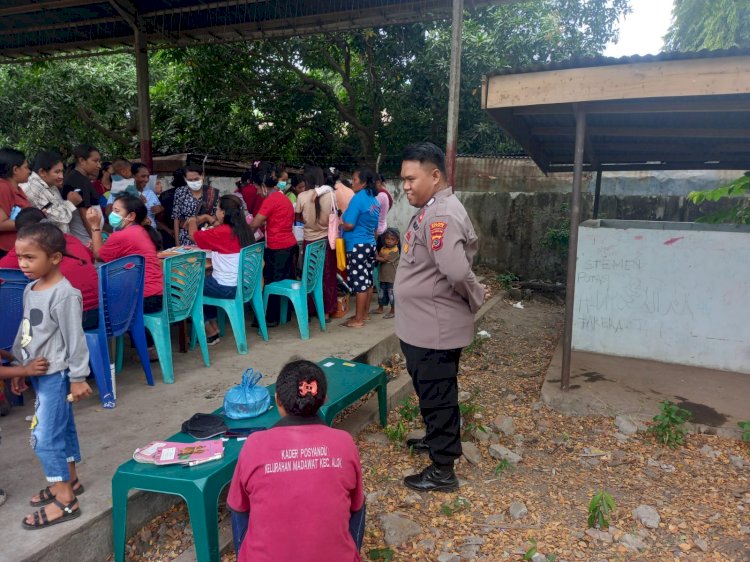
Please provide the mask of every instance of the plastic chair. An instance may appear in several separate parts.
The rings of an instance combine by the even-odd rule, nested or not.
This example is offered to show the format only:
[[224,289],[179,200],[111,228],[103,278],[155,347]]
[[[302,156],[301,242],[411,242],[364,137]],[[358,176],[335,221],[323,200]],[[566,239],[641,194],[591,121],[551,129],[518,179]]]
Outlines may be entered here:
[[[192,330],[196,333],[205,365],[210,366],[203,311],[203,294],[206,255],[201,250],[165,258],[163,262],[164,282],[163,308],[160,312],[144,314],[144,324],[153,336],[158,356],[164,382],[170,384],[174,382],[170,325],[190,318],[192,322]],[[122,348],[118,347],[118,355]]]
[[22,318],[23,312],[23,296],[24,290],[29,281],[27,277],[19,270],[13,269],[0,269],[0,309],[2,312],[3,320],[0,324],[0,349],[7,350],[11,349],[15,340]]
[[[240,253],[237,290],[234,299],[225,299],[207,296],[203,295],[203,304],[219,307],[218,315],[219,333],[223,338],[225,330],[225,314],[229,318],[233,331],[239,355],[248,353],[244,308],[245,303],[252,302],[253,309],[259,325],[261,334],[264,340],[268,342],[268,335],[265,317],[265,309],[263,303],[262,284],[261,282],[265,242],[258,242],[242,249]],[[191,338],[191,348],[195,345],[195,331]]]
[[308,312],[307,295],[312,292],[321,330],[325,332],[325,316],[323,304],[323,293],[322,282],[327,238],[309,244],[306,248],[301,281],[287,280],[278,281],[266,285],[263,292],[264,302],[264,309],[268,307],[268,297],[272,294],[287,298],[281,299],[280,308],[280,323],[286,323],[289,300],[294,307],[298,322],[301,339],[309,339]]
[[85,335],[90,355],[90,363],[99,391],[103,408],[114,408],[116,404],[116,396],[114,376],[110,369],[109,338],[119,338],[127,332],[131,335],[145,373],[147,382],[150,386],[154,385],[145,335],[143,312],[143,290],[145,266],[145,259],[138,255],[124,257],[102,265],[98,268],[99,280],[99,321],[97,329],[86,331]]

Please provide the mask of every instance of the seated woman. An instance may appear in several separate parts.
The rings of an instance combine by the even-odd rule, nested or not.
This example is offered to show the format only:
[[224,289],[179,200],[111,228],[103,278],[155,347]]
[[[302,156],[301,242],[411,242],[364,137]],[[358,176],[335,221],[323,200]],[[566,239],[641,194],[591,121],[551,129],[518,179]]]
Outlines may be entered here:
[[[187,226],[190,237],[198,247],[212,251],[212,275],[206,278],[203,294],[215,298],[231,299],[235,297],[238,279],[240,250],[254,242],[253,234],[246,221],[240,198],[232,194],[221,196],[215,216],[220,225],[204,231],[198,230],[195,217],[188,220]],[[207,341],[210,346],[219,342],[219,329],[216,321],[217,313],[215,306],[204,306],[204,313]]]
[[[147,216],[146,206],[140,198],[126,194],[114,200],[112,211],[107,218],[114,231],[108,238],[105,244],[102,240],[102,233],[99,225],[100,215],[95,209],[91,208],[87,211],[86,217],[92,232],[92,247],[94,256],[106,263],[126,256],[137,255],[143,256],[145,260],[143,313],[151,313],[161,311],[162,307],[164,286],[162,268],[157,253],[157,248],[160,242],[157,233],[154,229],[142,226]],[[147,330],[146,335],[151,361],[158,360],[151,335]]]
[[317,414],[326,399],[327,381],[321,367],[309,361],[297,360],[285,365],[277,378],[275,399],[281,418],[271,429],[251,434],[241,450],[226,502],[232,511],[232,526],[239,562],[271,562],[284,561],[307,562],[360,562],[359,552],[364,534],[365,506],[359,453],[351,435],[344,431],[328,427]]
[[[74,236],[65,232],[66,251],[59,266],[61,272],[74,288],[79,290],[82,296],[83,320],[83,330],[95,329],[98,325],[98,275],[93,263],[93,256],[90,250],[86,247]],[[21,210],[16,218],[16,227],[19,231],[23,227],[39,223],[46,219],[45,214],[39,209],[30,207]],[[7,255],[0,260],[0,268],[19,269],[18,259],[14,248],[12,248]]]

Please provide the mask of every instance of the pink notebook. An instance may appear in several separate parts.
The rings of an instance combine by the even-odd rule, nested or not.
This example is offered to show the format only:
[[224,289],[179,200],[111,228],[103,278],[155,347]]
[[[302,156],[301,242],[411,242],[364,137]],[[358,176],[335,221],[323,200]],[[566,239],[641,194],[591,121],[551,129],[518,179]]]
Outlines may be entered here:
[[136,449],[133,455],[134,461],[159,465],[184,464],[199,464],[213,460],[217,460],[223,458],[224,444],[219,438],[214,440],[204,440],[191,443],[167,442],[152,442],[142,448]]

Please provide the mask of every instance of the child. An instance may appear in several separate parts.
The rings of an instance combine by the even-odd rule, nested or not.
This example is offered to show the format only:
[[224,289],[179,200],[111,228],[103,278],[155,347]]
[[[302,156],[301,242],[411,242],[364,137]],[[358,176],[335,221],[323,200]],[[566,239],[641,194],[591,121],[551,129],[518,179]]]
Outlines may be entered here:
[[384,245],[376,258],[380,264],[380,269],[379,280],[380,284],[379,305],[378,309],[373,312],[376,314],[382,314],[384,310],[384,306],[390,304],[390,311],[383,317],[387,319],[394,318],[395,310],[395,303],[393,293],[393,286],[400,257],[399,249],[400,243],[400,235],[398,230],[392,227],[387,229],[382,236]]
[[[246,221],[240,198],[232,194],[221,196],[215,216],[220,225],[206,230],[198,230],[196,217],[189,218],[186,225],[190,236],[199,248],[212,250],[212,274],[206,278],[203,294],[214,298],[231,299],[235,297],[238,279],[240,251],[254,242],[253,234]],[[204,313],[207,341],[208,345],[214,345],[220,342],[216,306],[205,306]]]
[[310,361],[298,360],[284,365],[277,379],[275,397],[281,418],[272,429],[251,434],[242,448],[231,484],[227,502],[232,511],[232,525],[239,562],[293,561],[298,562],[360,562],[359,550],[364,533],[365,508],[359,455],[352,437],[344,431],[327,427],[317,414],[326,399],[327,381],[322,369]]
[[[77,401],[93,393],[87,382],[89,355],[81,323],[82,311],[82,294],[70,284],[61,272],[59,266],[67,249],[62,231],[50,223],[40,223],[22,228],[18,233],[15,248],[21,270],[31,281],[24,290],[23,318],[14,345],[14,355],[28,366],[32,357],[45,357],[49,363],[46,375],[31,376],[30,381],[37,395],[34,419],[32,423],[31,444],[41,464],[49,485],[30,501],[32,506],[42,508],[25,517],[22,524],[25,529],[34,530],[57,524],[80,516],[80,507],[76,496],[84,491],[77,478],[75,463],[80,461],[80,451],[71,401]],[[25,388],[22,379],[15,379],[13,383],[14,391],[19,392]]]

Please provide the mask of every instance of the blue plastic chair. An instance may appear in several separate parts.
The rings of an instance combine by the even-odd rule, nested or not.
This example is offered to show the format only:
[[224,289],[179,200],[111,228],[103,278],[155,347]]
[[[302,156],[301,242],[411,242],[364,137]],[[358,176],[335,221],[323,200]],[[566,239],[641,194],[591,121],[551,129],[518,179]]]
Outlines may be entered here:
[[23,296],[24,290],[29,281],[27,277],[19,270],[15,269],[0,269],[0,311],[2,311],[2,322],[0,322],[0,349],[5,350],[10,350],[14,343],[23,314]]
[[192,330],[196,333],[205,365],[210,366],[203,311],[203,294],[206,255],[201,250],[165,258],[163,262],[164,282],[163,308],[160,312],[144,314],[144,322],[154,339],[164,382],[170,384],[174,382],[170,325],[190,318],[192,322]]
[[120,338],[128,331],[136,348],[149,385],[154,385],[145,335],[143,312],[143,291],[145,267],[145,259],[138,255],[124,257],[102,265],[98,268],[99,306],[99,321],[97,329],[86,331],[85,335],[90,355],[90,363],[99,391],[103,408],[114,408],[116,404],[115,389],[110,366],[108,338]]
[[306,248],[301,281],[287,280],[278,281],[266,285],[263,292],[264,300],[264,308],[267,308],[269,295],[277,295],[282,297],[280,305],[280,323],[286,323],[289,300],[294,307],[298,322],[301,339],[309,339],[308,312],[307,295],[312,292],[321,330],[325,332],[325,316],[323,302],[323,292],[322,281],[327,239],[323,239],[309,244]]
[[[219,309],[217,319],[219,326],[219,333],[222,338],[225,332],[225,316],[228,316],[233,330],[238,352],[243,355],[248,353],[244,308],[245,303],[251,302],[260,328],[260,333],[264,340],[268,342],[268,335],[265,317],[265,309],[263,304],[262,283],[262,271],[265,242],[258,242],[242,249],[240,253],[237,290],[234,299],[225,299],[207,296],[203,295],[203,304],[215,306]],[[196,332],[193,331],[191,339],[191,348],[195,345]]]

